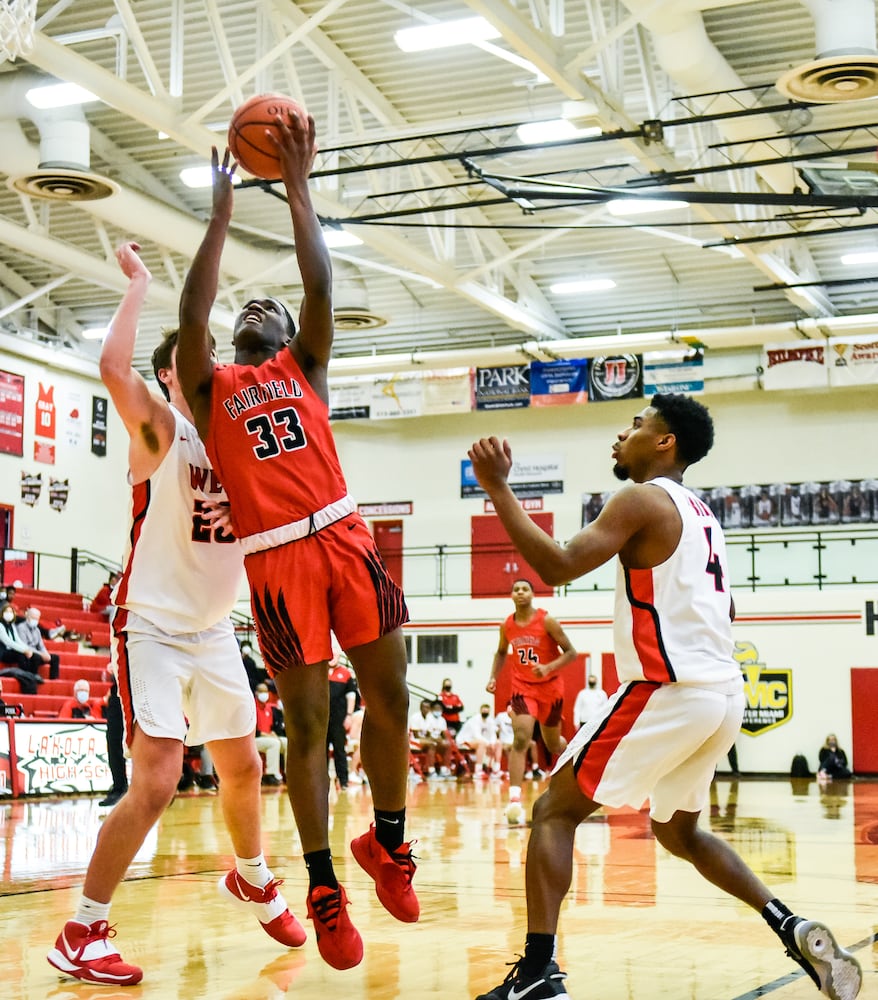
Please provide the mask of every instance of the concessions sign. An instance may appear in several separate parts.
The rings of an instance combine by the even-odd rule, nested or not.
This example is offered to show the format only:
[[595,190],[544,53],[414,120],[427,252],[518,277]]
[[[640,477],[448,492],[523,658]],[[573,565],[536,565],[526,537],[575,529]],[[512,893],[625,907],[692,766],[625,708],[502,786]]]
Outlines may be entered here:
[[15,722],[14,727],[15,776],[19,794],[57,794],[104,791],[113,783],[108,763],[105,725],[88,723],[72,720],[45,722]]

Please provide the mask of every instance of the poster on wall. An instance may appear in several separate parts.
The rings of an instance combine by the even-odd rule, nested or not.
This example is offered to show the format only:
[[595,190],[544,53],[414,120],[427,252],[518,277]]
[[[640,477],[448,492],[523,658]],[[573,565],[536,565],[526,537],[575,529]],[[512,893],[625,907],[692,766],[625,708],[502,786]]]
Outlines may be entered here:
[[386,419],[421,416],[423,408],[423,385],[419,375],[396,375],[386,379],[376,379],[373,385],[370,406],[370,419]]
[[70,722],[18,723],[14,728],[17,775],[23,794],[56,794],[104,791],[113,783],[108,763],[105,725],[82,723],[72,720]]
[[792,670],[788,668],[779,669],[771,668],[759,661],[759,654],[755,645],[748,641],[736,641],[733,655],[742,670],[745,695],[745,708],[741,731],[753,737],[791,721],[793,712]]
[[474,393],[477,410],[491,410],[529,407],[531,399],[530,365],[508,365],[504,366],[477,367],[475,371]]
[[778,344],[765,346],[762,353],[761,367],[763,368],[762,385],[765,390],[775,390],[795,388],[824,387],[828,385],[828,378],[825,349],[822,344]]
[[704,356],[700,350],[683,351],[669,351],[649,352],[644,355],[644,373],[643,394],[646,398],[661,393],[682,393],[690,395],[704,392]]
[[98,457],[106,457],[107,441],[108,402],[106,398],[97,396],[92,396],[92,405],[91,452]]
[[69,496],[69,480],[57,480],[49,477],[49,504],[52,509],[58,512],[61,512],[66,509]]
[[[535,458],[526,457],[514,460],[508,479],[508,483],[513,493],[520,498],[542,496],[546,494],[563,493],[564,487],[564,462],[561,456],[548,455]],[[474,497],[483,498],[487,496],[476,480],[471,460],[465,458],[461,463],[461,498]]]
[[24,380],[23,376],[0,370],[0,453],[23,457]]
[[878,383],[878,339],[856,341],[837,339],[831,339],[829,345],[829,383],[833,386],[865,385]]
[[370,415],[371,384],[363,379],[353,379],[346,382],[335,382],[330,385],[330,421],[350,419],[368,419]]
[[473,409],[473,390],[474,368],[460,368],[441,372],[433,371],[425,373],[423,377],[423,414],[428,415],[435,415],[453,413],[467,413]]
[[68,392],[65,396],[63,411],[64,426],[63,430],[65,443],[73,448],[79,448],[82,444],[84,428],[82,395],[77,391],[73,390]]
[[38,437],[54,441],[56,436],[56,409],[54,399],[54,385],[45,386],[39,382],[38,389],[38,396],[35,406],[35,418],[34,433]]
[[33,508],[38,501],[41,493],[42,485],[42,473],[31,474],[25,472],[21,472],[20,483],[20,492],[22,503]]
[[594,402],[613,401],[634,398],[641,398],[643,394],[643,370],[642,357],[638,355],[623,354],[619,355],[597,357],[592,359],[589,369],[589,398]]
[[530,379],[531,387],[531,406],[538,407],[585,404],[588,402],[588,359],[573,359],[548,362],[532,362]]
[[34,442],[34,461],[42,464],[55,465],[56,451],[55,443],[35,437]]

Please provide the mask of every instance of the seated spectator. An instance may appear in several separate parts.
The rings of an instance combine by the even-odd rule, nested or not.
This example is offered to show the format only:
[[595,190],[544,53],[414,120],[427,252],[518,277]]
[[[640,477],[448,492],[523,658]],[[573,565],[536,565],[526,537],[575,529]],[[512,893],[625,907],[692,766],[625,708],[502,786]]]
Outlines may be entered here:
[[444,776],[450,775],[450,768],[444,763],[448,755],[450,734],[447,730],[442,712],[442,704],[438,699],[432,702],[428,699],[423,699],[417,712],[413,713],[409,721],[410,740],[413,750],[424,754],[424,777],[440,774]]
[[[485,775],[489,772],[499,773],[502,753],[502,747],[498,734],[498,726],[491,713],[490,704],[481,704],[479,714],[469,717],[462,725],[456,737],[458,748],[473,751],[475,758],[475,767],[476,775]],[[486,756],[490,762],[486,761]]]
[[266,771],[262,780],[263,785],[279,786],[283,781],[280,765],[281,755],[286,759],[287,744],[282,713],[269,703],[270,692],[266,683],[259,683],[255,689],[256,709],[256,746],[258,751],[265,754],[266,762]]
[[[252,645],[248,642],[244,641],[240,645],[242,659],[248,679],[250,689],[255,693],[257,686],[261,683],[268,683],[269,679],[267,670],[260,664],[257,661],[253,654],[254,652]],[[273,689],[273,682],[269,689]]]
[[42,631],[40,625],[41,614],[40,609],[32,606],[26,609],[24,620],[17,623],[16,628],[19,638],[33,651],[33,655],[40,663],[49,664],[49,679],[57,679],[59,675],[59,654],[49,653],[45,645]]
[[90,699],[90,686],[88,680],[80,679],[73,684],[73,697],[66,700],[59,709],[58,718],[63,719],[82,719],[90,721],[98,721],[103,718],[100,701],[96,699]]
[[91,603],[88,610],[94,613],[98,613],[108,618],[110,617],[114,608],[112,601],[112,592],[121,577],[121,572],[114,571],[96,594]]
[[819,751],[818,780],[848,779],[852,776],[845,751],[838,746],[838,741],[835,734],[831,733],[826,737],[824,744]]
[[22,694],[37,694],[38,686],[44,679],[38,674],[39,660],[29,646],[21,640],[15,626],[15,612],[13,606],[5,603],[0,610],[0,675],[15,678],[19,683]]
[[14,613],[16,623],[20,622],[24,616],[22,612],[16,603],[16,596],[17,588],[21,584],[15,583],[7,586],[5,592],[4,603],[12,608]]

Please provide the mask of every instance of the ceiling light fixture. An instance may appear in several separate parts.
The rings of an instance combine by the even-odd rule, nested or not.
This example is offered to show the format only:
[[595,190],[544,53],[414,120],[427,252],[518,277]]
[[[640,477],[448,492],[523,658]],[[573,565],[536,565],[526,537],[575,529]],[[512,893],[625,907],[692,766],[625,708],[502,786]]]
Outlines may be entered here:
[[619,217],[658,213],[668,211],[688,208],[688,202],[676,200],[649,199],[636,197],[637,198],[626,198],[614,199],[606,203],[608,212],[613,215]]
[[611,290],[616,287],[616,283],[612,279],[604,278],[597,278],[595,279],[585,279],[560,282],[551,285],[549,290],[553,293],[562,295],[594,292]]
[[[179,175],[180,179],[185,186],[192,189],[207,188],[212,187],[213,181],[213,170],[210,164],[183,168],[180,170]],[[240,184],[241,180],[237,174],[232,174],[232,181],[234,185]]]
[[487,41],[500,37],[500,33],[484,17],[474,17],[450,21],[440,22],[401,29],[394,33],[394,41],[403,52],[424,51]]
[[94,102],[100,100],[97,96],[77,84],[63,82],[54,84],[42,85],[29,89],[24,96],[32,106],[42,110],[65,107]]
[[598,136],[602,134],[602,129],[598,126],[579,128],[566,118],[560,118],[544,121],[525,123],[517,127],[517,134],[522,141],[529,144],[539,144],[592,136]]
[[878,251],[867,251],[863,252],[858,252],[842,255],[840,259],[842,264],[846,266],[850,266],[869,265],[878,263]]
[[103,340],[106,336],[108,332],[108,326],[103,326],[101,327],[96,327],[84,328],[81,332],[82,339],[87,340]]
[[330,249],[358,246],[363,244],[362,240],[354,234],[342,228],[323,228],[323,233],[326,246]]

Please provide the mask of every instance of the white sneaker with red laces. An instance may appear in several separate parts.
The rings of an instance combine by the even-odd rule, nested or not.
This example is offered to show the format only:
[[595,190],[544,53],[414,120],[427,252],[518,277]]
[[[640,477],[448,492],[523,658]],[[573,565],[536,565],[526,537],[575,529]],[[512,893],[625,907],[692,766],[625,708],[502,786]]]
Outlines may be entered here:
[[262,888],[253,885],[241,877],[236,868],[220,880],[218,887],[221,895],[254,914],[268,935],[283,945],[293,948],[300,947],[306,941],[306,933],[303,927],[289,910],[286,902],[278,889],[283,880],[272,879]]
[[139,983],[144,975],[142,969],[124,962],[119,953],[109,942],[109,938],[115,936],[115,930],[104,919],[88,925],[68,920],[47,957],[49,963],[64,974],[82,981],[96,984],[129,986]]

